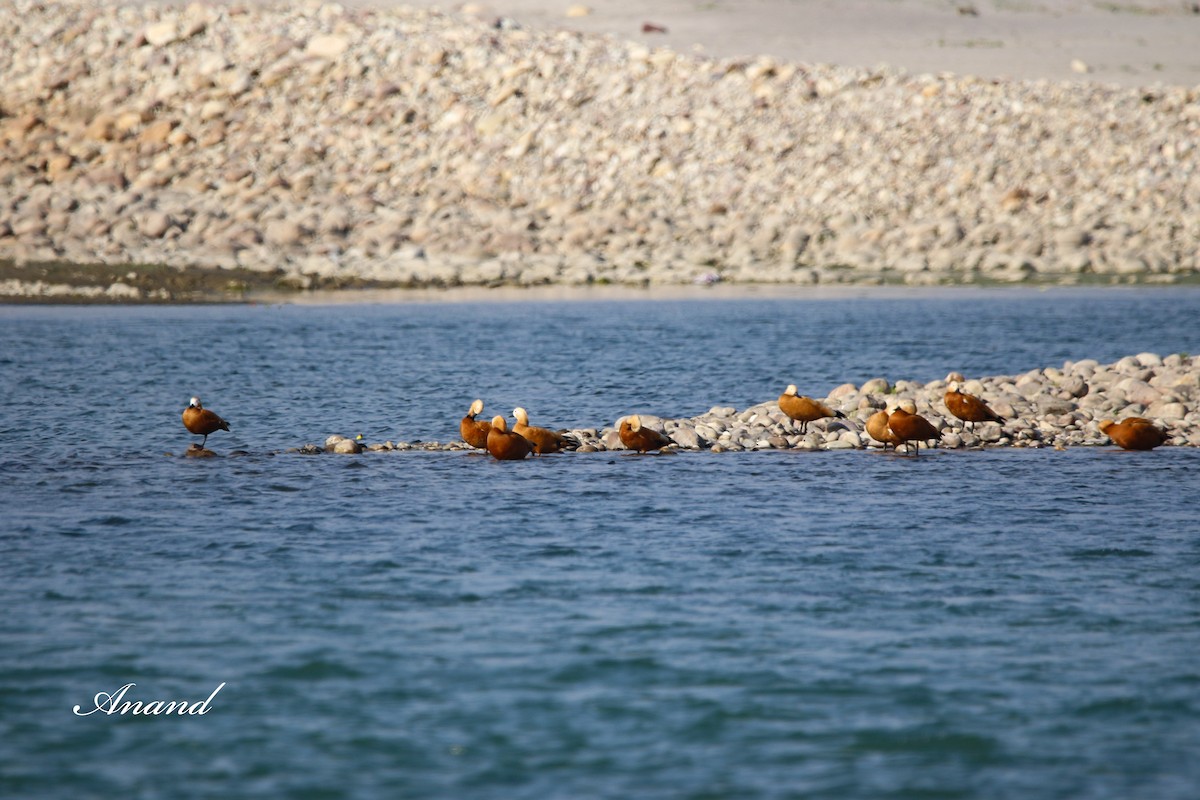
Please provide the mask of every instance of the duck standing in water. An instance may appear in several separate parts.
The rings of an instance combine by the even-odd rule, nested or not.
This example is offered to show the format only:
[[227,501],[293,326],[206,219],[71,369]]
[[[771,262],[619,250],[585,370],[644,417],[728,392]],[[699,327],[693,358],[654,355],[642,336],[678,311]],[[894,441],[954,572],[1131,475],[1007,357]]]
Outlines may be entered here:
[[528,456],[533,450],[533,446],[528,440],[516,433],[508,430],[505,418],[501,416],[496,416],[491,420],[490,429],[487,438],[487,451],[498,460],[521,460]]
[[789,418],[800,423],[800,431],[802,435],[807,433],[807,424],[815,420],[831,417],[846,418],[842,412],[833,410],[824,404],[809,397],[797,395],[797,386],[793,384],[787,386],[784,393],[779,397],[778,402],[779,407]]
[[483,450],[488,450],[487,440],[492,424],[486,420],[477,420],[476,416],[483,411],[484,405],[482,399],[475,399],[471,405],[468,413],[460,422],[460,435],[465,442],[473,447]]
[[664,448],[674,444],[672,440],[662,433],[643,426],[638,415],[630,415],[622,420],[619,427],[619,437],[623,445],[628,449],[643,453]]
[[1005,420],[988,406],[984,401],[973,395],[960,391],[957,382],[952,382],[944,396],[944,404],[953,416],[963,421],[964,425],[990,421],[1002,424]]
[[195,396],[190,398],[189,404],[182,414],[182,421],[186,429],[194,435],[201,435],[205,438],[199,448],[203,449],[206,445],[207,435],[219,430],[230,431],[229,423],[212,411],[203,408],[200,398]]
[[885,450],[889,444],[895,449],[901,442],[891,431],[888,426],[889,416],[887,410],[879,410],[870,416],[866,423],[866,431],[871,438],[882,443]]
[[534,448],[534,452],[540,454],[554,453],[566,449],[573,449],[579,446],[578,440],[573,437],[562,434],[547,428],[529,425],[527,411],[522,407],[516,407],[513,412],[516,422],[513,428],[514,432],[530,441]]
[[908,450],[908,444],[912,442],[914,454],[919,455],[920,441],[940,440],[942,435],[927,419],[915,413],[915,405],[910,401],[902,401],[901,405],[888,416],[888,428],[898,441],[905,443]]

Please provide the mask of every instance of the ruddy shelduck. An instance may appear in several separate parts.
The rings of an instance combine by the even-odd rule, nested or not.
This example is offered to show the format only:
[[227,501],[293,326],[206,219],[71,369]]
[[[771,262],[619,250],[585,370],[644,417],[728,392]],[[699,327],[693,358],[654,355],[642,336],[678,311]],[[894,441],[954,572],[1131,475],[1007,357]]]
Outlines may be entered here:
[[1005,420],[988,406],[984,401],[973,395],[962,392],[956,382],[951,382],[943,399],[946,407],[952,415],[965,423],[964,425],[990,421],[1002,424]]
[[675,444],[672,440],[662,433],[643,426],[639,416],[635,414],[625,417],[621,422],[619,428],[619,437],[623,445],[627,448],[642,453],[660,449]]
[[194,435],[202,435],[204,439],[200,446],[203,449],[206,445],[207,436],[219,430],[230,431],[229,423],[212,411],[204,408],[199,397],[191,397],[189,404],[182,413],[182,421],[186,429]]
[[920,441],[940,440],[942,434],[925,418],[915,413],[915,405],[910,401],[904,402],[888,416],[888,428],[898,441],[905,443],[907,451],[908,444],[912,443],[914,454],[919,455]]
[[527,411],[522,407],[516,407],[513,412],[516,421],[512,431],[527,439],[533,446],[534,452],[540,455],[577,447],[579,443],[574,437],[570,437],[547,428],[529,425]]
[[888,426],[889,416],[887,410],[879,410],[870,416],[866,423],[866,431],[871,438],[881,443],[885,450],[889,444],[895,448],[900,444],[900,440],[892,433]]
[[460,435],[465,442],[473,447],[484,450],[488,449],[487,439],[491,428],[491,423],[486,420],[476,420],[477,415],[483,412],[484,405],[482,399],[475,399],[471,405],[468,413],[460,422]]
[[800,434],[807,434],[807,423],[829,417],[836,417],[845,419],[845,414],[831,409],[824,404],[809,397],[797,395],[797,386],[793,384],[787,386],[784,392],[778,399],[778,404],[781,410],[791,419],[800,422]]
[[527,439],[507,429],[507,422],[503,416],[495,416],[491,421],[490,430],[487,437],[487,451],[498,460],[518,460],[526,458],[532,451],[533,447]]
[[1144,418],[1133,417],[1125,419],[1118,423],[1108,419],[1101,420],[1098,424],[1099,430],[1106,435],[1116,444],[1124,450],[1150,450],[1164,443],[1169,439],[1168,435],[1149,420]]

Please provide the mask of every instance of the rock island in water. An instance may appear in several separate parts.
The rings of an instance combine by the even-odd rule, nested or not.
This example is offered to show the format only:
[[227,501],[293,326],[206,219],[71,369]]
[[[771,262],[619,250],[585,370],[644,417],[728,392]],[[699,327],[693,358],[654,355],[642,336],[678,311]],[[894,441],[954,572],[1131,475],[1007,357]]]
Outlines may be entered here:
[[[835,388],[824,401],[830,409],[843,413],[846,420],[830,418],[810,422],[804,434],[773,399],[740,411],[733,407],[712,407],[708,413],[692,418],[664,418],[640,414],[642,424],[668,434],[677,449],[721,452],[755,450],[849,450],[883,446],[866,433],[866,421],[873,413],[910,399],[941,435],[940,448],[1112,446],[1111,440],[1098,428],[1101,420],[1146,417],[1167,434],[1164,445],[1200,446],[1200,359],[1184,354],[1141,353],[1104,365],[1090,358],[1015,375],[994,376],[967,380],[957,372],[930,383],[875,378],[858,386],[848,383]],[[438,441],[366,443],[335,433],[320,446],[310,443],[296,450],[301,453],[430,450],[472,450],[461,440],[443,443]],[[1004,419],[1004,423],[976,423],[968,430],[944,405],[943,396],[952,383],[958,383],[964,392],[981,397]],[[581,444],[580,453],[623,449],[615,423],[610,426],[568,430]],[[506,415],[507,408],[487,412]]]

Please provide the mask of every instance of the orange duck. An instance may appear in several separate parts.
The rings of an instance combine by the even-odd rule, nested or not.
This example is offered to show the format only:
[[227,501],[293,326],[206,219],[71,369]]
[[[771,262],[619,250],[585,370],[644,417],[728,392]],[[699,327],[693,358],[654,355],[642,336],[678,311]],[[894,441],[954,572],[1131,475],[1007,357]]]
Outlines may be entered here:
[[471,405],[468,413],[460,422],[460,435],[465,442],[473,447],[484,450],[488,449],[488,435],[491,429],[491,423],[486,420],[477,420],[476,416],[483,411],[484,405],[482,399],[476,399]]
[[490,424],[490,430],[487,436],[487,451],[498,460],[520,460],[528,456],[534,448],[528,440],[516,433],[508,430],[505,418],[501,416],[494,416]]
[[920,441],[940,440],[942,434],[925,418],[915,413],[915,405],[909,401],[905,401],[888,416],[888,428],[897,440],[906,444],[906,451],[908,443],[913,443],[914,451],[919,456],[919,446]]
[[944,403],[952,415],[965,423],[971,424],[990,421],[1002,424],[1006,420],[995,412],[981,399],[973,395],[960,391],[957,382],[950,384],[948,391],[944,395]]
[[887,410],[880,410],[871,415],[866,422],[866,431],[870,437],[883,444],[885,450],[890,443],[895,449],[901,442],[888,428],[889,416]]
[[1125,419],[1118,423],[1108,419],[1101,420],[1098,425],[1100,431],[1106,435],[1121,448],[1127,450],[1150,450],[1162,444],[1168,440],[1167,434],[1156,426],[1149,419],[1133,417]]
[[642,453],[663,448],[675,444],[672,440],[663,434],[642,426],[639,415],[631,415],[622,419],[619,428],[619,436],[622,443],[626,448]]
[[572,449],[579,446],[579,442],[573,437],[567,436],[547,428],[528,425],[528,412],[522,407],[516,407],[513,412],[516,422],[512,431],[527,439],[533,446],[535,454],[542,454],[558,452],[564,449]]
[[807,423],[820,419],[831,417],[846,418],[842,412],[833,410],[824,404],[809,397],[797,395],[797,388],[794,384],[787,386],[786,391],[778,398],[778,404],[781,410],[790,418],[801,423],[800,428],[800,434],[807,434]]
[[201,435],[205,438],[200,446],[202,450],[206,445],[207,436],[219,430],[230,431],[229,423],[212,411],[203,408],[200,398],[192,397],[187,408],[182,412],[182,421],[186,429],[194,435]]

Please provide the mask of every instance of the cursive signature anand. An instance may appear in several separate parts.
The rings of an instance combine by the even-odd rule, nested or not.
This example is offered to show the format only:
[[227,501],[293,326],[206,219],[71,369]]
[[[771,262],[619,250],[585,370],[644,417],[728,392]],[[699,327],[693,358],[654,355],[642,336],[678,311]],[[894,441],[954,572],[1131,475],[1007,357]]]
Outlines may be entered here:
[[205,700],[190,703],[185,700],[167,701],[157,700],[145,702],[138,700],[126,700],[125,695],[136,683],[126,684],[113,693],[99,692],[94,697],[94,708],[83,710],[81,705],[75,705],[72,712],[79,716],[87,716],[98,712],[110,715],[162,715],[203,715],[209,712],[211,702],[226,684],[222,682]]

